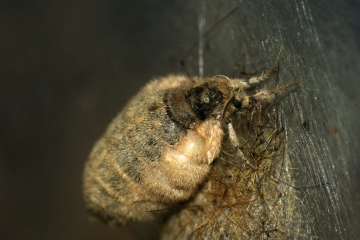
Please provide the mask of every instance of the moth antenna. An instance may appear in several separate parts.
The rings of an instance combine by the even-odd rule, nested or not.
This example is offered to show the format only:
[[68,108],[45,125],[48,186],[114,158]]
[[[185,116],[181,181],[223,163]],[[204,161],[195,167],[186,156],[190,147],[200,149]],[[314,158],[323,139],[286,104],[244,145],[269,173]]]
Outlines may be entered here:
[[[236,12],[239,8],[240,7],[236,6],[223,17],[218,21],[217,22],[216,24],[212,26],[202,34],[201,38],[205,39],[206,38],[229,17]],[[186,55],[186,58],[189,57],[194,49],[199,43],[199,38],[188,50]]]
[[193,83],[195,83],[195,81],[191,76],[185,65],[185,61],[183,60],[181,60],[180,63],[186,73],[188,77],[191,81]]
[[230,16],[238,10],[240,8],[237,6],[229,12],[224,16],[214,25],[209,29],[205,32],[203,36],[206,37],[213,31],[221,24]]
[[285,90],[294,86],[298,86],[299,84],[298,82],[295,82],[291,83],[287,85],[277,88],[271,91],[272,94],[276,94]]

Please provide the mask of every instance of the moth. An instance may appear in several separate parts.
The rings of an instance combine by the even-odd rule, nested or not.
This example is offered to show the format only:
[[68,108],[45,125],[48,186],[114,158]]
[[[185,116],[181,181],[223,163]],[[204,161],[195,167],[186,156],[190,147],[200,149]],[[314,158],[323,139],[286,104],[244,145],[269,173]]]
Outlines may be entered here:
[[158,214],[159,210],[168,209],[178,203],[189,199],[204,181],[210,170],[211,164],[219,154],[224,136],[227,135],[242,161],[249,167],[255,168],[250,161],[245,158],[238,144],[238,140],[233,125],[236,117],[249,110],[255,105],[268,103],[274,100],[276,94],[293,85],[289,85],[269,91],[263,90],[256,91],[255,87],[275,73],[275,68],[248,79],[233,79],[220,75],[204,79],[179,75],[172,75],[149,82],[129,102],[112,122],[105,133],[95,145],[86,164],[83,177],[84,183],[84,198],[87,209],[92,213],[107,222],[112,223],[123,224],[130,220],[149,220]]

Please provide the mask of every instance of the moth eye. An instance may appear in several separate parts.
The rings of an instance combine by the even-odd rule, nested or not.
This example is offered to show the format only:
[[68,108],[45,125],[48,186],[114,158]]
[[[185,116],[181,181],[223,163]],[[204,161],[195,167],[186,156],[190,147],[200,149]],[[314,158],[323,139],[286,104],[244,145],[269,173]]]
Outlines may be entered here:
[[241,101],[238,101],[238,100],[234,98],[233,101],[233,103],[234,107],[240,110],[242,107]]

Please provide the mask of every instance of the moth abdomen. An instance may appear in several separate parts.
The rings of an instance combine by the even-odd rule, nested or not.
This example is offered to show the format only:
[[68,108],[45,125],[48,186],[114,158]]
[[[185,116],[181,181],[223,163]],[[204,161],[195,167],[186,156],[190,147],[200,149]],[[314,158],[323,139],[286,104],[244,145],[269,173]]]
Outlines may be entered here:
[[[189,130],[169,116],[164,96],[169,86],[171,90],[187,79],[179,75],[173,82],[167,78],[149,84],[133,98],[120,114],[115,118],[102,138],[96,143],[85,169],[84,179],[85,185],[84,189],[86,203],[89,209],[106,220],[122,223],[128,220],[144,220],[153,217],[156,211],[167,208],[176,202],[188,199],[207,174],[209,170],[209,162],[205,148],[207,136],[200,125],[189,134]],[[160,86],[160,90],[155,89],[155,85]]]

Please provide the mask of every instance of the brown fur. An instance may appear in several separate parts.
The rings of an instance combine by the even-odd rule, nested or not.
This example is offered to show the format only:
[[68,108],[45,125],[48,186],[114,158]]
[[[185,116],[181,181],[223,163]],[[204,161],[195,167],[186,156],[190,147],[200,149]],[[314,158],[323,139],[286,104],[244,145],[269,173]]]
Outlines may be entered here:
[[[244,80],[235,79],[231,80],[223,76],[218,76],[204,80],[196,78],[191,81],[185,76],[170,76],[150,82],[133,98],[112,122],[103,136],[95,145],[86,164],[84,174],[84,197],[87,208],[93,213],[107,222],[124,223],[129,220],[143,220],[150,219],[162,209],[167,209],[179,202],[190,198],[207,176],[210,170],[210,165],[219,154],[221,143],[234,114],[243,110],[241,106],[250,108],[251,103],[247,90],[250,84]],[[261,92],[258,101],[270,101],[273,97],[273,93]],[[234,99],[243,105],[233,103]]]

